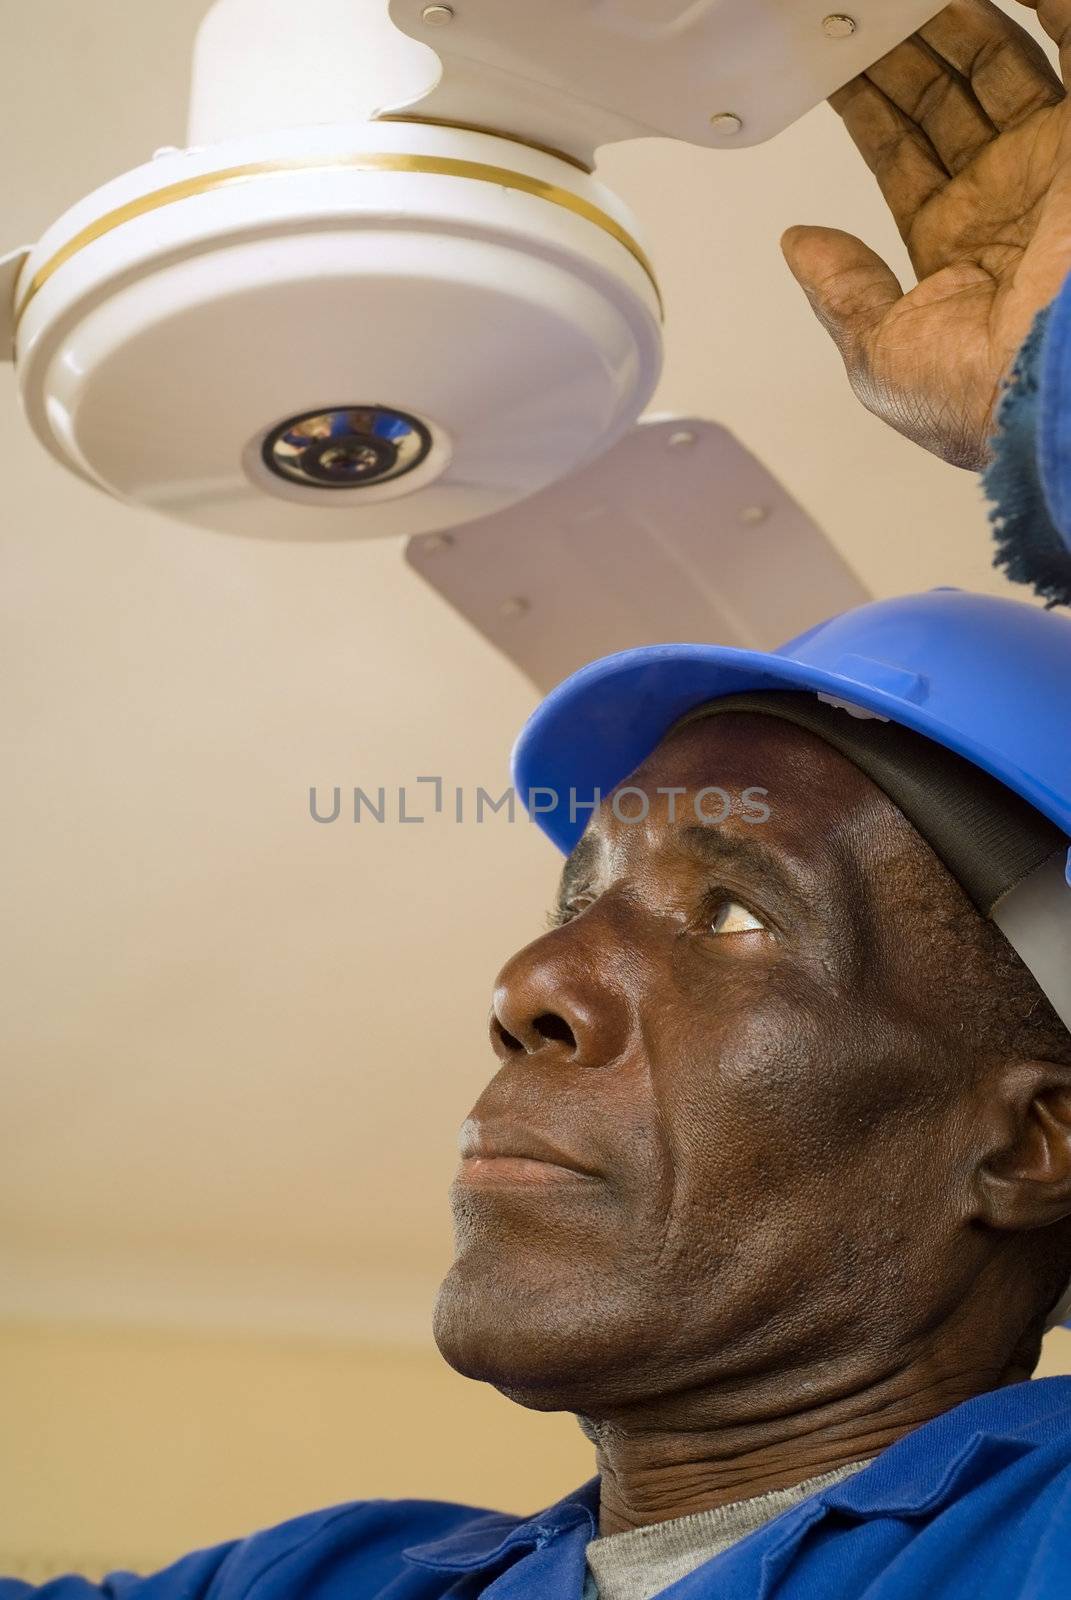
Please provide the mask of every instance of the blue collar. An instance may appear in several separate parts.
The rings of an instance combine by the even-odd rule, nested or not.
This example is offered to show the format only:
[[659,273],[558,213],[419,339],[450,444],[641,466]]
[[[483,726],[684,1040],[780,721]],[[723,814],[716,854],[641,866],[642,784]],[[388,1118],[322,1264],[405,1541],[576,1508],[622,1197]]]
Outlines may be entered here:
[[[1068,1440],[1071,1429],[1071,1378],[1050,1378],[1022,1383],[975,1397],[913,1431],[878,1456],[869,1468],[817,1495],[809,1521],[831,1509],[862,1519],[881,1516],[930,1517],[999,1468],[1038,1448]],[[490,1512],[477,1514],[458,1533],[404,1550],[404,1558],[433,1570],[469,1572],[493,1565],[511,1553],[540,1548],[567,1532],[584,1527],[584,1542],[597,1536],[601,1479],[597,1477],[531,1519]]]
[[563,1533],[583,1526],[585,1542],[597,1536],[601,1478],[595,1477],[551,1507],[528,1520],[513,1516],[490,1513],[479,1515],[461,1531],[428,1543],[408,1548],[402,1552],[406,1559],[436,1570],[453,1571],[472,1571],[497,1562],[506,1554],[524,1547],[540,1548]]
[[869,1468],[819,1495],[823,1506],[864,1518],[881,1516],[930,1517],[1005,1465],[1045,1445],[1067,1441],[1071,1426],[1071,1379],[1063,1377],[1028,1381],[984,1394],[963,1403],[908,1434],[877,1457]]

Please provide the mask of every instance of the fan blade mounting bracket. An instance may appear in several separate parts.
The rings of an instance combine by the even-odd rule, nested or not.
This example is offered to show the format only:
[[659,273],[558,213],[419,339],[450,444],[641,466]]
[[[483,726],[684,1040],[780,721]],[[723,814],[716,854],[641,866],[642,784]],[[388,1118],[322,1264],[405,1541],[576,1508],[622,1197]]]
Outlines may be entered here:
[[389,0],[390,17],[399,30],[436,50],[443,68],[439,81],[420,101],[381,109],[397,117],[406,109],[419,117],[484,126],[560,150],[590,165],[600,145],[646,136],[662,136],[710,148],[740,148],[769,140],[889,52],[944,8],[935,0],[852,0],[844,12],[802,0],[457,0],[455,5],[427,5],[424,0]]

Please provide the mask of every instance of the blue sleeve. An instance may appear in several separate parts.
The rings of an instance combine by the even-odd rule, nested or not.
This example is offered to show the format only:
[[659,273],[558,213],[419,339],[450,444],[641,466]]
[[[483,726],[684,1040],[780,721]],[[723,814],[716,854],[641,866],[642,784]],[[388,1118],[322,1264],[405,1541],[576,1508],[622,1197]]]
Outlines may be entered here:
[[114,1573],[97,1585],[77,1576],[55,1578],[39,1587],[17,1580],[0,1578],[0,1600],[247,1600],[254,1594],[256,1600],[369,1600],[389,1594],[400,1600],[440,1600],[450,1579],[440,1571],[407,1566],[403,1552],[414,1543],[443,1537],[487,1522],[512,1524],[517,1520],[479,1509],[442,1502],[371,1500],[351,1503],[308,1514],[242,1540],[192,1554],[154,1575],[142,1577],[126,1572]]
[[1037,460],[1049,509],[1066,548],[1071,552],[1071,278],[1070,274],[1052,305],[1039,355],[1037,438]]
[[371,1569],[376,1566],[377,1546],[375,1515],[383,1502],[363,1502],[306,1515],[249,1538],[190,1554],[158,1573],[146,1577],[118,1571],[96,1584],[76,1575],[53,1578],[39,1587],[20,1580],[0,1578],[0,1600],[240,1600],[269,1574],[286,1572],[288,1580],[282,1587],[285,1594],[310,1595],[316,1587],[312,1576],[323,1563],[341,1565],[345,1577],[336,1590],[330,1578],[340,1578],[336,1570],[320,1591],[325,1600],[339,1600],[361,1574],[361,1557],[367,1552]]
[[[993,457],[981,480],[986,498],[995,505],[989,514],[997,548],[993,565],[1003,568],[1012,581],[1032,586],[1050,605],[1071,603],[1071,277],[1055,301],[1039,312],[1008,377],[996,414],[997,430],[989,442]],[[1067,362],[1061,358],[1065,345],[1069,345]]]
[[147,1600],[204,1600],[209,1594],[224,1564],[238,1546],[232,1544],[187,1556],[162,1572],[147,1578],[124,1572],[111,1574],[99,1584],[74,1576],[57,1577],[38,1587],[20,1580],[0,1578],[0,1600],[85,1600]]

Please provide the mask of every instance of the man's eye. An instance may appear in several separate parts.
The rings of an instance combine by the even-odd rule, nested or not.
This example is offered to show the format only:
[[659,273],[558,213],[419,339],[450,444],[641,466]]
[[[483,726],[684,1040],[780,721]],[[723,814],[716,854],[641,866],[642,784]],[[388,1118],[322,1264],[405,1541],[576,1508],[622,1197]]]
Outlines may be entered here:
[[549,921],[552,928],[563,927],[594,903],[596,897],[592,894],[573,895],[568,901],[563,902],[550,914]]
[[710,925],[710,931],[715,934],[730,934],[758,930],[765,930],[766,925],[740,904],[734,901],[727,900],[720,905]]

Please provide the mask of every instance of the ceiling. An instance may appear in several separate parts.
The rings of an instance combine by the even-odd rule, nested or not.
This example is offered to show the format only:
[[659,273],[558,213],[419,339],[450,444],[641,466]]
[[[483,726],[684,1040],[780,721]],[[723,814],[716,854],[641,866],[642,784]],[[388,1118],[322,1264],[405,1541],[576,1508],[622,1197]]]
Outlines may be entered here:
[[[484,1032],[492,978],[506,956],[540,932],[557,873],[552,848],[524,822],[316,825],[308,813],[309,786],[390,790],[428,774],[470,792],[507,786],[509,746],[536,701],[535,690],[405,567],[401,544],[264,546],[169,524],[113,503],[56,469],[21,425],[9,370],[0,368],[0,513],[4,878],[0,1207],[0,1313],[426,1340],[430,1301],[450,1255],[447,1200],[456,1131],[493,1067]],[[725,154],[648,141],[610,151],[601,171],[646,223],[669,306],[667,375],[653,409],[696,413],[722,423],[769,467],[878,597],[947,583],[1001,594],[978,480],[928,457],[868,415],[850,395],[837,354],[784,264],[777,239],[795,221],[842,226],[865,237],[911,283],[905,255],[871,178],[833,113],[824,105],[768,145]],[[205,0],[36,2],[7,9],[0,142],[5,154],[3,247],[30,241],[74,199],[183,135],[189,51]],[[1010,2],[1006,8],[1041,39],[1033,14]]]

